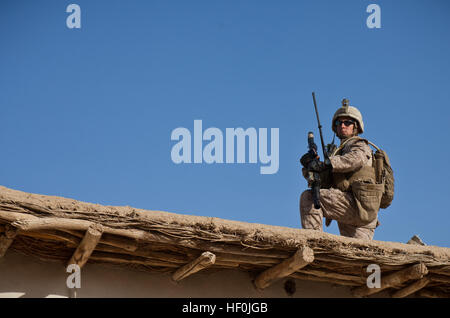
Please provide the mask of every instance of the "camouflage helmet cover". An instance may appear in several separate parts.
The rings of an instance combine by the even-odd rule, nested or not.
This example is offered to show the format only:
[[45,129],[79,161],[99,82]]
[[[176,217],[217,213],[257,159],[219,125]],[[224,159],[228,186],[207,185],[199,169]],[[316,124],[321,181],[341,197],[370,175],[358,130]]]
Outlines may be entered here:
[[364,125],[362,115],[359,110],[355,107],[351,106],[349,106],[349,100],[347,99],[343,99],[342,103],[342,107],[339,108],[335,113],[332,120],[332,129],[336,134],[335,120],[340,117],[348,117],[354,119],[358,124],[358,133],[361,134],[364,132]]

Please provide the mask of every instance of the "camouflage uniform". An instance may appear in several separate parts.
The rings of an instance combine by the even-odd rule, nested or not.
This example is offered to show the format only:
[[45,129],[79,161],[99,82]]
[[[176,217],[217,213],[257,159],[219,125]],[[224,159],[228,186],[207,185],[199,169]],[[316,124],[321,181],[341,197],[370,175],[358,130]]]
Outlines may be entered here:
[[[353,193],[350,191],[340,191],[334,184],[330,189],[320,189],[320,200],[321,208],[315,210],[311,191],[307,190],[302,193],[300,197],[300,210],[302,227],[306,229],[311,229],[323,231],[322,223],[323,217],[337,221],[341,235],[351,237],[365,239],[372,239],[377,225],[377,218],[369,222],[362,221],[360,217]],[[372,166],[372,150],[364,140],[356,138],[347,142],[338,155],[329,156],[332,167],[332,173],[346,173],[359,170],[362,166]],[[305,168],[303,172],[305,176]]]

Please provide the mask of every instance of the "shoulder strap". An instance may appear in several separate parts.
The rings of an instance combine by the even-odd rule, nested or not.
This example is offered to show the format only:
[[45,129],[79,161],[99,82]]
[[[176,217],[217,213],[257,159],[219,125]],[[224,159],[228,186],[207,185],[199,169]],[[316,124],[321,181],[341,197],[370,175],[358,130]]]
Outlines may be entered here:
[[350,141],[356,139],[362,139],[362,138],[358,136],[354,136],[352,137],[351,137],[346,140],[337,148],[335,150],[331,155],[333,156],[335,155],[344,148],[345,145]]
[[378,147],[373,143],[367,140],[365,141],[369,142],[367,143],[373,146],[377,151],[380,151],[380,148]]

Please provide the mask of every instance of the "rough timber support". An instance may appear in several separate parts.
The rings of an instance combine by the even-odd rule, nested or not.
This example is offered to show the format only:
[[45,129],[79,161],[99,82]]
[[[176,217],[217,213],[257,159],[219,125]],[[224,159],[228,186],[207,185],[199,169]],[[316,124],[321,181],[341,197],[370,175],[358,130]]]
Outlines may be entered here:
[[256,278],[254,282],[255,286],[259,289],[263,289],[267,287],[275,281],[281,278],[286,277],[292,274],[298,270],[313,262],[314,258],[314,253],[312,249],[308,247],[303,246],[291,257],[276,265],[268,269],[263,272]]
[[88,260],[93,251],[100,240],[103,232],[103,227],[99,224],[94,224],[89,226],[86,232],[84,237],[80,243],[69,261],[67,265],[74,264],[78,265],[80,268],[83,267]]
[[177,282],[191,275],[212,265],[215,263],[216,257],[213,253],[209,252],[203,252],[200,256],[191,262],[181,267],[172,274],[172,279]]
[[420,263],[409,267],[389,275],[381,279],[381,284],[380,288],[369,288],[366,286],[358,287],[353,290],[353,294],[357,297],[363,297],[371,295],[379,292],[385,289],[392,287],[398,286],[409,280],[416,280],[421,278],[428,273],[428,269],[424,264]]
[[402,298],[410,295],[420,290],[426,286],[430,281],[429,277],[425,277],[421,279],[400,290],[396,291],[392,296],[394,298]]
[[436,291],[434,291],[423,289],[418,292],[417,295],[421,297],[434,298],[450,298],[450,294]]
[[5,225],[4,232],[0,234],[0,258],[4,256],[6,252],[14,240],[14,239],[17,234],[17,229],[9,225]]

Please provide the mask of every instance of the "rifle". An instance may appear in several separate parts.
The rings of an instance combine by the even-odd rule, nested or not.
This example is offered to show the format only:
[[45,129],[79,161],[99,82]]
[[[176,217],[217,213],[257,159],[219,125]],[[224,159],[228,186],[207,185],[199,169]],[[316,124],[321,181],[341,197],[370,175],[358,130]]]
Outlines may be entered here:
[[[307,171],[308,169],[308,187],[310,187],[312,191],[313,202],[316,209],[320,209],[320,176],[318,172],[311,172],[308,165]],[[309,153],[315,157],[316,159],[314,160],[318,160],[319,157],[317,153],[317,146],[314,141],[314,136],[312,132],[308,132],[308,143]]]
[[[323,153],[324,157],[324,161],[329,159],[329,158],[328,154],[332,152],[335,148],[334,141],[334,137],[332,144],[328,144],[327,146],[327,150],[326,151],[324,141],[323,139],[322,126],[320,122],[317,105],[316,101],[315,94],[316,93],[312,92],[313,101],[315,109],[316,116],[318,124],[318,128],[319,130],[322,148]],[[331,223],[331,219],[326,218],[326,226],[328,227]],[[315,209],[316,208],[320,208],[320,204],[316,204],[316,202],[314,202]],[[313,200],[314,198],[314,194],[315,190],[313,188]],[[319,190],[320,188],[320,180],[319,182]],[[309,142],[309,136],[308,138],[308,144]]]

